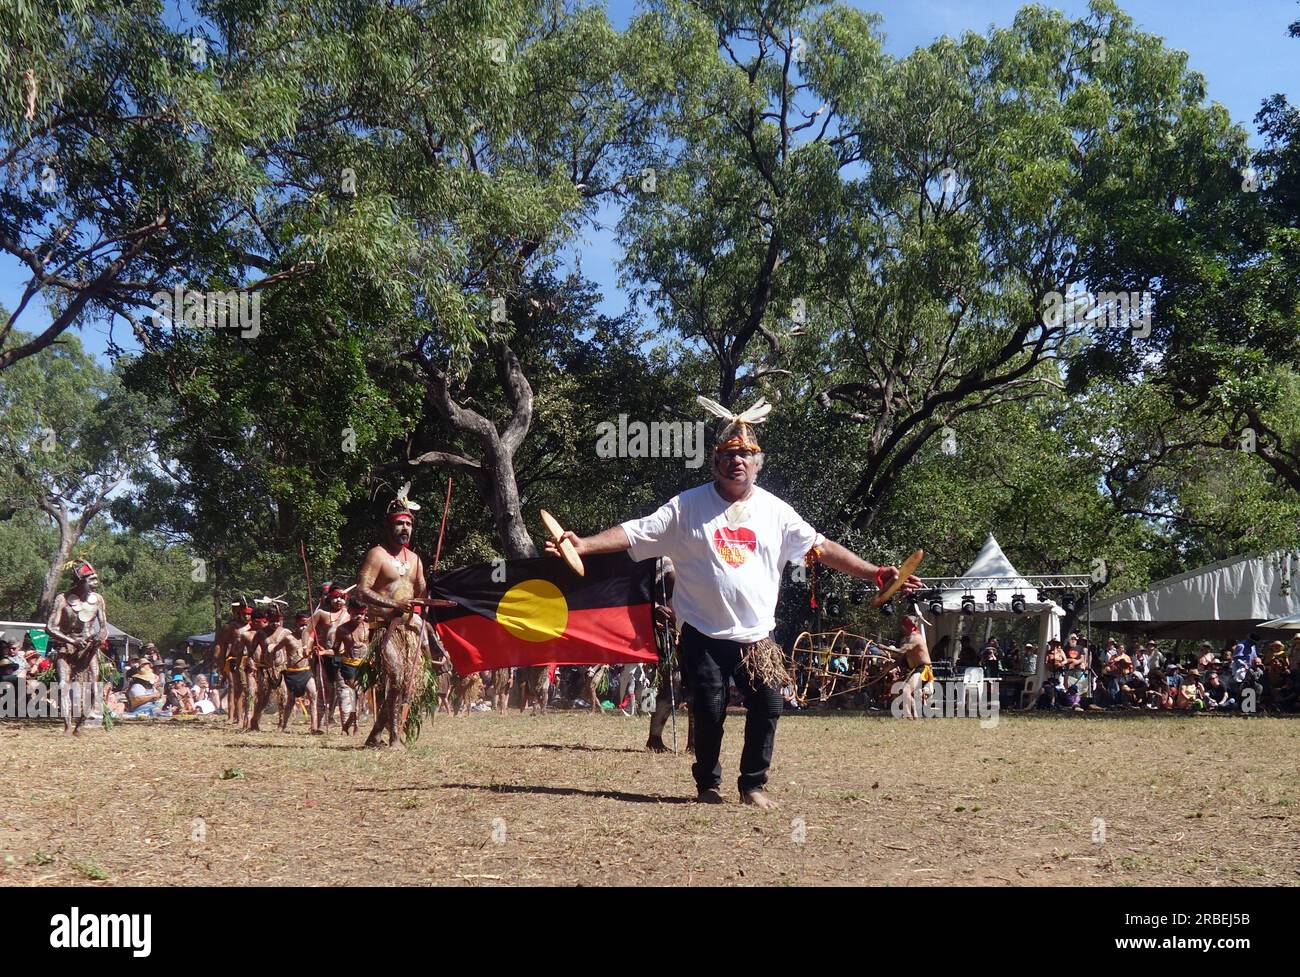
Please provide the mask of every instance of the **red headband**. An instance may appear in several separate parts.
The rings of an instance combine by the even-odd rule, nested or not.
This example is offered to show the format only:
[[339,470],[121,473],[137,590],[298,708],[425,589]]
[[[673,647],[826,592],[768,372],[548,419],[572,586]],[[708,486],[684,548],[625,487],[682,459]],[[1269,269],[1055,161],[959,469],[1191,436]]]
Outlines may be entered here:
[[404,510],[398,510],[389,513],[386,518],[390,523],[400,519],[404,518],[413,523],[414,518],[411,512]]
[[97,575],[95,568],[86,561],[83,560],[73,571],[74,577],[78,580],[83,580],[92,575]]

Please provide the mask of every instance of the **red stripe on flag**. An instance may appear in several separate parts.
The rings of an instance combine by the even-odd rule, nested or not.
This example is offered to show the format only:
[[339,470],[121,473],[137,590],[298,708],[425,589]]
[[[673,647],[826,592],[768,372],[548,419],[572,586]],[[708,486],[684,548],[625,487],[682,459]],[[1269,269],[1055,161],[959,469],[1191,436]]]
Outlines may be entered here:
[[457,671],[463,675],[499,668],[553,664],[568,665],[658,661],[650,604],[570,610],[564,635],[547,641],[535,642],[522,640],[491,619],[474,614],[464,615],[436,625],[438,634],[448,652]]

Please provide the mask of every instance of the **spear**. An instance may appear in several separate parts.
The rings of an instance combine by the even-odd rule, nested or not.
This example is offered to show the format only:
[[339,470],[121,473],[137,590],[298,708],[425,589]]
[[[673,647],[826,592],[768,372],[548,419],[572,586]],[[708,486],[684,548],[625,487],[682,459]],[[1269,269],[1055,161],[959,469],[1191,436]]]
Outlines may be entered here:
[[[323,703],[324,695],[323,668],[318,648],[315,655],[316,687],[317,694],[314,701],[318,714]],[[313,590],[310,573],[305,551],[305,542],[300,539],[300,554],[303,562],[306,587],[307,602],[306,606],[310,612],[313,608],[312,599]],[[310,646],[315,644],[314,621],[309,625],[313,632],[309,640]],[[326,721],[327,726],[332,720],[332,707]]]
[[[675,634],[671,621],[665,621],[665,647],[667,658],[667,682],[670,700],[670,712],[672,725],[673,751],[676,756],[678,750],[676,716],[675,693],[673,675],[673,667],[675,659]],[[663,573],[660,579],[662,606],[668,607],[667,586],[667,574]]]

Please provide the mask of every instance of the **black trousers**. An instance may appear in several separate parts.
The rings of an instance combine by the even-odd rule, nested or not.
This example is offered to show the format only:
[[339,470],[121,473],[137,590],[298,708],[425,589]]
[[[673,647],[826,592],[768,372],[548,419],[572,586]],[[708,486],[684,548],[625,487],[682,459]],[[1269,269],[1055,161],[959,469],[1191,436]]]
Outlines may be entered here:
[[738,787],[743,794],[765,786],[771,760],[777,723],[782,711],[783,698],[780,690],[751,682],[743,669],[739,668],[741,645],[735,642],[710,638],[686,624],[679,645],[693,705],[696,759],[692,771],[698,790],[715,789],[721,786],[722,771],[719,760],[726,712],[728,678],[733,679],[742,694],[747,711]]

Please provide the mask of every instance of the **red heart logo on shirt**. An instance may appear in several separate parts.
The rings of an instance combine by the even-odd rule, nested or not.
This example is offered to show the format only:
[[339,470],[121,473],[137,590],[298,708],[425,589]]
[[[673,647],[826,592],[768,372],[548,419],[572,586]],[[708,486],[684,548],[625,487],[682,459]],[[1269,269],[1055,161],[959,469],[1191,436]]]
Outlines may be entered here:
[[722,527],[714,531],[714,547],[719,554],[731,567],[738,567],[744,564],[752,553],[756,551],[756,537],[753,531],[744,527]]

